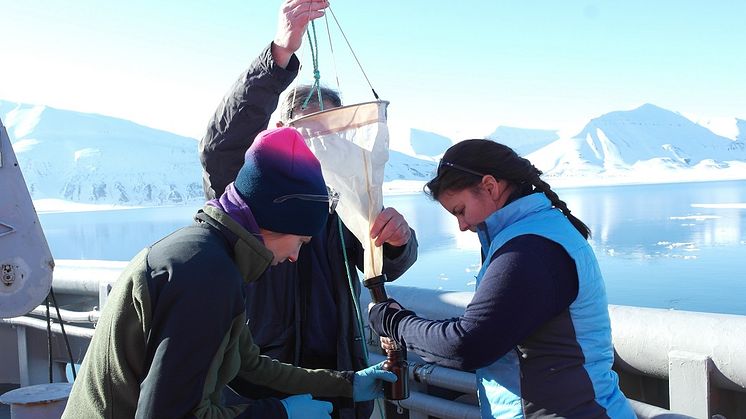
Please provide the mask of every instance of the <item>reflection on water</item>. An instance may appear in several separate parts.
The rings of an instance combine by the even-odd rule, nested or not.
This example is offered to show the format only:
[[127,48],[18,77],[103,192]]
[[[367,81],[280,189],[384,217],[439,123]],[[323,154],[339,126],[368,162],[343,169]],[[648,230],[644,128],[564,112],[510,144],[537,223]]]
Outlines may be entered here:
[[193,207],[166,207],[84,212],[38,214],[53,255],[55,259],[94,259],[127,261],[142,249],[171,232],[190,223],[199,206]]
[[[591,228],[593,235],[591,241],[604,274],[610,303],[655,307],[746,314],[746,276],[743,272],[746,255],[746,181],[560,189],[558,193],[572,211]],[[419,262],[397,283],[417,286],[450,290],[472,290],[480,262],[476,234],[459,232],[455,219],[436,204],[423,199],[419,202],[413,197],[388,197],[386,205],[401,208],[417,231],[421,248]]]
[[[695,248],[718,246],[735,246],[740,244],[744,236],[742,225],[746,217],[743,208],[716,205],[703,207],[702,203],[716,204],[746,202],[746,182],[714,182],[687,184],[629,186],[560,190],[561,196],[572,210],[594,230],[593,243],[597,250],[612,251],[619,257],[677,257]],[[679,246],[680,243],[690,243],[693,247]],[[658,243],[667,243],[663,247]]]
[[[746,217],[746,181],[560,189],[558,193],[572,211],[593,230],[592,244],[604,274],[610,303],[706,311],[746,314],[744,264],[746,257],[746,231],[743,227]],[[189,223],[197,207],[173,207],[93,212],[40,214],[40,218],[55,259],[93,259],[128,260],[142,248],[181,226]],[[478,241],[474,233],[459,231],[455,218],[423,194],[385,197],[385,204],[400,211],[415,229],[420,245],[418,261],[397,284],[449,290],[473,290],[475,277],[481,264]]]

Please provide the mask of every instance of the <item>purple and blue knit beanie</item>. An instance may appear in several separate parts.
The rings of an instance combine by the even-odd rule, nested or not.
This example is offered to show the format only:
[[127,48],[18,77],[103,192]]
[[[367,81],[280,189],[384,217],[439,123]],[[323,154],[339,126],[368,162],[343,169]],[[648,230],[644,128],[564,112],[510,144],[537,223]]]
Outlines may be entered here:
[[260,132],[245,154],[245,161],[234,183],[235,189],[250,208],[259,227],[274,232],[304,236],[312,236],[318,234],[326,223],[329,212],[328,193],[319,162],[307,146],[301,134],[294,128],[284,127]]

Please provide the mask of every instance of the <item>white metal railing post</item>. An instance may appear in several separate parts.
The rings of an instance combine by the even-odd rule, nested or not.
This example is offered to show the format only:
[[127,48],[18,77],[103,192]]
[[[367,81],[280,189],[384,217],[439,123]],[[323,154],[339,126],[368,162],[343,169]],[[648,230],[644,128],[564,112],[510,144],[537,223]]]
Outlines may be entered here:
[[26,327],[22,326],[16,327],[18,351],[19,375],[20,386],[27,386],[31,384],[30,364],[29,353],[29,347],[27,337],[27,332]]
[[669,366],[669,388],[670,410],[695,417],[710,418],[710,372],[712,368],[712,359],[708,356],[685,351],[676,350],[668,352]]

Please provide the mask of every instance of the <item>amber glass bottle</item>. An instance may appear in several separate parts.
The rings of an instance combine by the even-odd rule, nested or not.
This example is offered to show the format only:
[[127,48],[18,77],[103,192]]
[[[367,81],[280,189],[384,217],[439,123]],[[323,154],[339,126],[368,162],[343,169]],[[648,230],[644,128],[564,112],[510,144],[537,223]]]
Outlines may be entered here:
[[387,357],[383,365],[383,369],[394,373],[397,377],[397,381],[393,383],[384,382],[384,395],[387,400],[402,400],[409,397],[408,382],[408,365],[406,358],[405,350],[401,348],[386,351]]
[[[406,359],[406,349],[399,347],[396,349],[386,351],[387,358],[384,362],[383,368],[397,375],[397,381],[393,383],[384,382],[384,395],[387,400],[402,400],[409,397],[408,382],[408,365]],[[363,282],[364,286],[369,289],[371,297],[372,303],[379,303],[387,300],[388,298],[385,288],[386,277],[384,273],[383,275],[378,276],[366,279]]]

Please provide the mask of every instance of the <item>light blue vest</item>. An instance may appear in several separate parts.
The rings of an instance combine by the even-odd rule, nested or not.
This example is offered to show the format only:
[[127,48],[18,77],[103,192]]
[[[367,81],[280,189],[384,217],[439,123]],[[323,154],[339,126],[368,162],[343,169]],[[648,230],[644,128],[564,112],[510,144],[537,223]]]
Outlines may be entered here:
[[[477,277],[477,289],[495,252],[512,238],[528,234],[539,235],[560,244],[575,261],[579,279],[578,296],[568,309],[576,332],[576,338],[585,358],[584,368],[593,385],[596,403],[605,408],[610,418],[635,418],[634,414],[628,402],[619,389],[617,374],[611,370],[614,358],[605,288],[598,264],[590,245],[558,209],[552,208],[550,200],[542,193],[534,193],[510,203],[487,218],[478,233],[485,257],[485,261]],[[511,350],[496,362],[477,371],[478,394],[482,418],[524,418],[520,384],[521,376],[519,357],[515,350]]]

